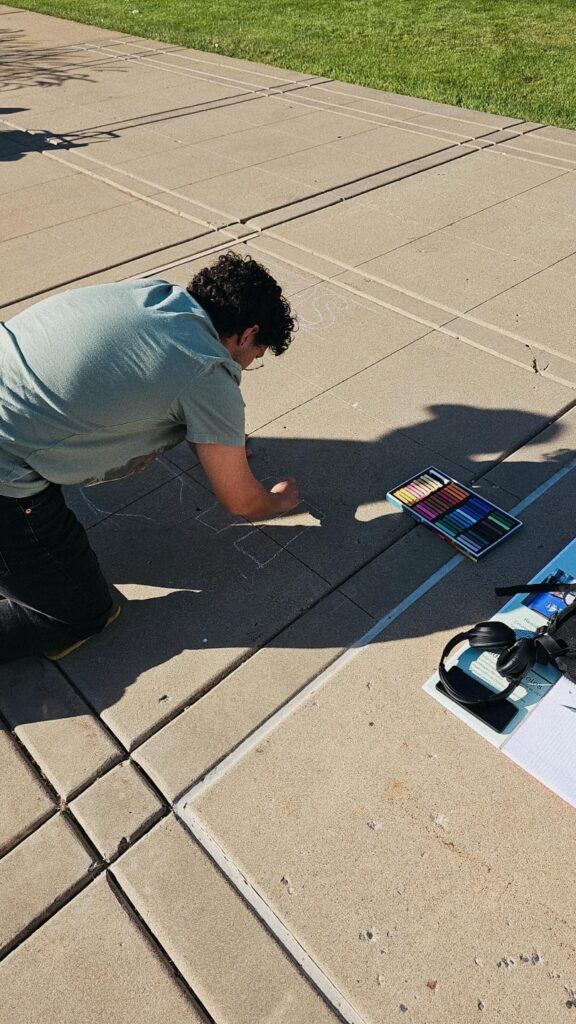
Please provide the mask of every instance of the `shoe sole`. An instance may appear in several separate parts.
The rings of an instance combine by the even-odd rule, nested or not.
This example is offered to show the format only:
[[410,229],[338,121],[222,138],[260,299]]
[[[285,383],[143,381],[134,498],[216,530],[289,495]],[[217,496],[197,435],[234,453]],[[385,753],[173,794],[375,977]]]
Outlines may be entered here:
[[[61,650],[43,654],[49,661],[58,661],[79,648],[95,636],[99,636],[100,632],[80,640]],[[117,606],[108,618],[105,624],[104,629],[113,623],[119,616],[121,611],[121,607]]]

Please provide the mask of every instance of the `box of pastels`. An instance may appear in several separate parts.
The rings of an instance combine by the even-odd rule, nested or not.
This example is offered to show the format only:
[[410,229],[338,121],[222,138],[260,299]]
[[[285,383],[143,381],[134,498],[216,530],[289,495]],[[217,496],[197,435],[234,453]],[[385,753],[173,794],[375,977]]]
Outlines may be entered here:
[[433,467],[429,467],[387,493],[386,498],[395,506],[406,511],[471,560],[476,561],[521,527],[521,521],[453,479]]

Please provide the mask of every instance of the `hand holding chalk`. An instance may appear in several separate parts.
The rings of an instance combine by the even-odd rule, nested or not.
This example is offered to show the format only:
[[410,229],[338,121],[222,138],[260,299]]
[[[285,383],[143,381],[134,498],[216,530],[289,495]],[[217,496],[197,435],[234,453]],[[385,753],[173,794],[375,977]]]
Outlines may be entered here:
[[299,489],[295,478],[288,478],[277,483],[271,488],[270,493],[277,497],[278,510],[276,514],[283,514],[293,509],[300,503],[301,499]]

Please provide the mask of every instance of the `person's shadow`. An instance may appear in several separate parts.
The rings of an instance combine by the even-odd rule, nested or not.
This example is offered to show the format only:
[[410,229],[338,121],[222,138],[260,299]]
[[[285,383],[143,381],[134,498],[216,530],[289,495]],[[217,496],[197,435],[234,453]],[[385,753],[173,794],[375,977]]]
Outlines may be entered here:
[[[304,614],[349,578],[420,526],[383,500],[387,491],[431,464],[465,483],[483,476],[500,460],[504,437],[508,450],[516,449],[547,428],[545,458],[553,463],[566,454],[558,443],[563,427],[529,411],[444,405],[430,408],[428,418],[370,441],[257,435],[253,440],[255,476],[268,480],[290,474],[299,481],[305,500],[293,516],[257,525],[226,514],[211,494],[199,468],[181,476],[173,465],[174,477],[135,501],[126,481],[126,505],[116,498],[115,512],[106,514],[88,532],[108,579],[118,588],[123,609],[118,623],[62,662],[61,668],[99,714],[117,703],[129,688],[138,687],[142,705],[142,738],[157,720],[159,701],[168,717],[207,690],[258,648],[335,649],[350,646],[362,633],[357,617],[335,610],[333,614]],[[472,586],[469,600],[438,604],[432,623],[413,615],[397,621],[394,635],[411,636],[459,627],[493,612],[481,607]],[[514,493],[524,493],[532,464],[515,459],[513,471]],[[48,708],[28,695],[20,716],[29,721],[51,714]],[[18,661],[0,668],[1,689],[18,686]],[[105,506],[106,484],[83,491],[92,507]],[[428,537],[442,559],[451,556],[439,539]],[[197,654],[183,663],[177,657],[187,650]],[[495,488],[490,495],[497,504],[504,495]],[[407,565],[401,585],[410,590]],[[508,508],[516,502],[508,493]]]

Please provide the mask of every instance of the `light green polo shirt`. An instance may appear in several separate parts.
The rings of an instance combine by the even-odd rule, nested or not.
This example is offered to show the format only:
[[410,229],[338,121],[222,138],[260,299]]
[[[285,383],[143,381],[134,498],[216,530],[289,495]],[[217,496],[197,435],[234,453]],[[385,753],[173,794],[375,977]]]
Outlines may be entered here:
[[222,344],[208,316],[186,290],[162,280],[141,280],[82,288],[62,293],[37,303],[0,326],[0,495],[24,498],[45,488],[48,483],[86,485],[117,478],[135,471],[159,453],[183,441],[241,446],[245,440],[244,405],[239,389],[241,370]]

